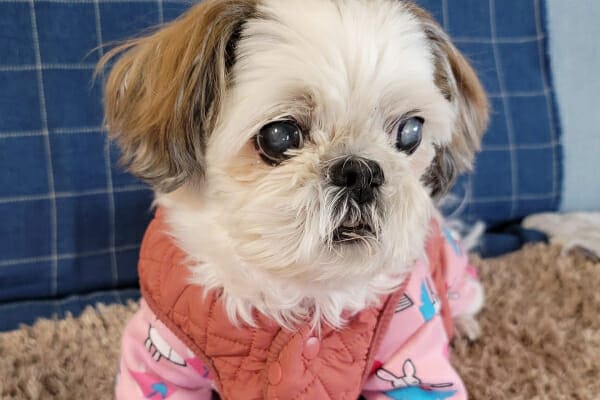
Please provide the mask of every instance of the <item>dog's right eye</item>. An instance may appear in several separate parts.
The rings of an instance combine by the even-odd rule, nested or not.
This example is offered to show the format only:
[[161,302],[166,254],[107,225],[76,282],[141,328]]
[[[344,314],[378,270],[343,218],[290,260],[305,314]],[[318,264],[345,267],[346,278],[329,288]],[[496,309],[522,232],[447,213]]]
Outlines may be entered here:
[[400,151],[408,155],[412,154],[416,151],[420,144],[422,139],[422,131],[424,122],[424,119],[419,117],[411,117],[401,122],[397,130],[396,148]]
[[272,122],[263,127],[255,138],[255,145],[261,156],[265,161],[273,165],[276,165],[289,158],[288,150],[301,148],[303,140],[302,132],[296,121],[286,120]]

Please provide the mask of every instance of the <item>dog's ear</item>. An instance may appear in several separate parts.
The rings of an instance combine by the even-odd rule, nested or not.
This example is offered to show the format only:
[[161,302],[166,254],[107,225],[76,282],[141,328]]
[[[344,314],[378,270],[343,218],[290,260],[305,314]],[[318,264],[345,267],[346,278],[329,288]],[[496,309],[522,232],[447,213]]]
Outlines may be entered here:
[[256,0],[206,0],[191,9],[181,17],[151,35],[131,40],[113,49],[105,55],[99,64],[99,70],[105,67],[110,60],[119,56],[111,70],[105,86],[105,121],[112,137],[116,139],[122,151],[122,161],[130,172],[164,192],[172,191],[188,179],[203,175],[203,154],[207,136],[213,127],[217,113],[229,80],[228,75],[235,60],[235,49],[241,35],[243,24],[255,14]]
[[434,59],[435,75],[435,82],[444,97],[453,105],[456,115],[455,123],[450,143],[439,145],[436,149],[436,155],[429,169],[423,178],[426,184],[430,187],[432,196],[438,198],[444,195],[451,187],[458,175],[471,169],[473,159],[480,146],[481,138],[487,125],[489,112],[487,98],[483,88],[474,70],[460,52],[452,43],[448,36],[429,14],[411,2],[407,2],[409,9],[420,22],[429,41]]

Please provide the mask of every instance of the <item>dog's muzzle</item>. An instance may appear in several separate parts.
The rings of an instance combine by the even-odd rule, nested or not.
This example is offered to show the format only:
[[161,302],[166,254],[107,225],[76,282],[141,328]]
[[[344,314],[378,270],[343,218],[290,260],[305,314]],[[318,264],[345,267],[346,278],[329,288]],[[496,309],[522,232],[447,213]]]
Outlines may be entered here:
[[366,210],[375,201],[378,190],[384,183],[385,179],[383,171],[377,162],[362,157],[350,156],[337,161],[329,167],[328,176],[331,183],[342,189],[355,205],[355,210],[346,210],[344,221],[334,232],[334,241],[339,242],[346,242],[362,238],[375,236],[374,228],[371,223],[372,220]]
[[351,156],[346,158],[339,160],[330,166],[328,175],[332,184],[339,187],[346,189],[349,195],[357,204],[362,205],[372,202],[375,198],[375,194],[379,187],[383,185],[385,180],[383,171],[377,162],[361,157]]

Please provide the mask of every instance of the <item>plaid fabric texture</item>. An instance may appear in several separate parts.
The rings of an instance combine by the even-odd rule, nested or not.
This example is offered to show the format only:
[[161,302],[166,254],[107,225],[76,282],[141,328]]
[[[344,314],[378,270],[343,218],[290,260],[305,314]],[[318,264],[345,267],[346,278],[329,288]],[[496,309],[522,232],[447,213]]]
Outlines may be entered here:
[[[136,264],[140,241],[150,216],[151,192],[142,184],[116,168],[117,149],[108,142],[102,126],[101,82],[94,83],[92,76],[95,64],[106,49],[106,44],[138,34],[151,27],[174,18],[190,6],[189,2],[158,0],[0,0],[0,226],[0,330],[12,328],[19,322],[31,322],[37,316],[80,309],[82,304],[98,301],[118,301],[120,297],[136,297],[136,290],[119,292],[137,285]],[[491,98],[493,112],[491,126],[478,159],[475,174],[461,178],[454,190],[463,201],[451,211],[458,215],[481,218],[489,222],[503,221],[538,211],[557,209],[561,174],[559,132],[546,54],[546,34],[541,0],[420,0],[449,32],[477,69]]]
[[457,46],[474,65],[490,98],[492,113],[490,126],[483,141],[482,151],[475,161],[475,173],[460,177],[453,191],[460,203],[448,207],[447,212],[466,219],[482,219],[490,225],[522,217],[535,212],[555,210],[559,207],[562,178],[562,157],[559,120],[554,95],[548,55],[545,4],[542,0],[417,0],[421,5],[430,10],[451,35]]

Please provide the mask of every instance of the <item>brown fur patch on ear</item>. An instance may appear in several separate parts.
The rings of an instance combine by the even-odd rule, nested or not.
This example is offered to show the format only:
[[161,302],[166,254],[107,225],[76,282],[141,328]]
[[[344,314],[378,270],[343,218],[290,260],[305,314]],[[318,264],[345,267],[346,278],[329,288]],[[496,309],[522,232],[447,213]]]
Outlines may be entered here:
[[235,60],[235,48],[244,23],[255,15],[257,0],[206,0],[192,8],[182,16],[151,35],[131,40],[113,49],[102,58],[98,66],[98,71],[102,70],[112,58],[119,57],[111,71],[105,86],[105,103],[106,123],[112,137],[116,139],[122,151],[122,161],[130,172],[164,192],[174,190],[185,181],[203,175],[203,155],[207,136],[213,128],[218,110],[228,83],[229,71]]
[[449,37],[428,13],[411,2],[406,2],[407,9],[419,20],[430,43],[435,65],[435,82],[443,95],[454,107],[456,111],[456,119],[450,144],[440,145],[436,150],[436,156],[430,168],[423,178],[426,184],[431,188],[432,196],[438,198],[444,195],[451,187],[458,175],[471,169],[473,159],[480,146],[481,138],[487,125],[489,110],[487,96],[474,70],[460,52],[452,43]]

